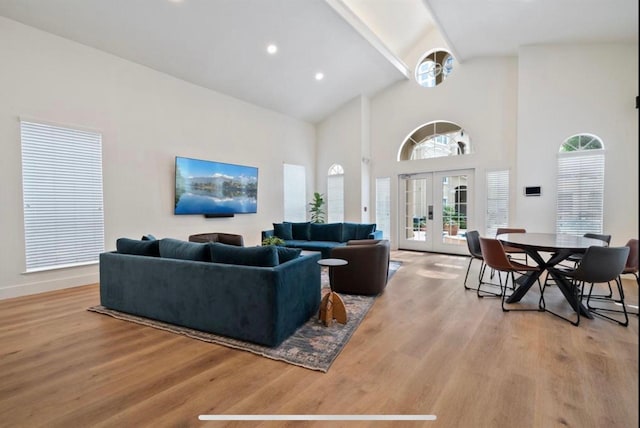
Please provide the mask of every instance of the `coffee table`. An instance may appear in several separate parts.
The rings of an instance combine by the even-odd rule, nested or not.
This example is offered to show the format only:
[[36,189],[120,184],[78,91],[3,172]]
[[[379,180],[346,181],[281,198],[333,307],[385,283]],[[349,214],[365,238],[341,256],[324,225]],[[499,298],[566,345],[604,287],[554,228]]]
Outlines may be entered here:
[[320,260],[316,262],[322,266],[327,266],[329,269],[329,284],[331,291],[324,296],[320,304],[319,319],[327,326],[331,325],[334,319],[339,323],[346,324],[347,320],[347,315],[345,306],[340,296],[332,290],[331,279],[331,270],[335,267],[347,265],[349,263],[343,259],[329,258]]

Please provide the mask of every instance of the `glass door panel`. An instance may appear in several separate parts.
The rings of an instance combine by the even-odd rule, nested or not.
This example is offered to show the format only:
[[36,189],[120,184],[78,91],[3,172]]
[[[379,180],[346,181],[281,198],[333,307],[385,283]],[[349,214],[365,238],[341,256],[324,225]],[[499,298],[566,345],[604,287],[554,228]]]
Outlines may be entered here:
[[401,216],[402,221],[399,244],[401,248],[428,251],[431,246],[432,234],[431,227],[432,219],[429,218],[429,206],[432,210],[432,180],[431,176],[421,176],[406,177],[400,180],[400,191],[403,216]]
[[432,173],[423,173],[410,176],[400,176],[399,182],[400,208],[400,219],[399,248],[422,251],[433,251],[457,254],[467,254],[466,233],[469,221],[473,211],[472,203],[473,187],[473,170],[463,170]]
[[437,211],[441,216],[442,232],[434,246],[434,250],[450,253],[456,253],[465,254],[467,251],[466,236],[467,227],[469,216],[472,212],[470,197],[472,193],[473,170],[466,170],[464,171],[452,171],[436,173],[434,181],[437,183],[436,194],[436,200],[441,203],[441,207]]

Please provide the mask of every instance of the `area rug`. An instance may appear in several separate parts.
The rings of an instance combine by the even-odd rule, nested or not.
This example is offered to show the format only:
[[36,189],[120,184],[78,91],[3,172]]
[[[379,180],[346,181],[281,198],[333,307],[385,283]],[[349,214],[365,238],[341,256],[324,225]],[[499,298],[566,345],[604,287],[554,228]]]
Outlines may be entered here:
[[[174,325],[109,309],[99,305],[88,308],[88,310],[120,319],[182,335],[203,341],[217,344],[254,353],[261,356],[317,371],[326,372],[347,343],[372,306],[375,300],[375,296],[364,296],[341,294],[348,314],[348,319],[345,325],[334,323],[328,327],[323,325],[315,315],[278,347],[272,348],[243,341]],[[321,276],[322,290],[323,295],[329,291],[327,270],[323,268]],[[401,265],[401,262],[390,261],[389,280]]]

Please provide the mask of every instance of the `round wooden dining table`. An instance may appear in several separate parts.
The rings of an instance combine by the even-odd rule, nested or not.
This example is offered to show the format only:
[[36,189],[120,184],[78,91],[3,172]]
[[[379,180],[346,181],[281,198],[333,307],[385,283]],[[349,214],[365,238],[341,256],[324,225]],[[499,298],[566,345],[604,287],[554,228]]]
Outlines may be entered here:
[[[593,318],[589,311],[582,303],[573,290],[572,284],[563,277],[546,270],[554,266],[567,259],[570,255],[584,253],[590,246],[606,246],[607,244],[601,240],[566,234],[542,233],[508,233],[498,235],[497,239],[510,246],[520,248],[536,263],[540,270],[527,273],[515,282],[519,285],[505,302],[512,303],[520,301],[523,297],[544,272],[547,271],[551,276],[566,299],[575,311],[580,311],[581,316]],[[545,258],[541,253],[550,253],[549,257]],[[543,309],[541,298],[541,309]]]

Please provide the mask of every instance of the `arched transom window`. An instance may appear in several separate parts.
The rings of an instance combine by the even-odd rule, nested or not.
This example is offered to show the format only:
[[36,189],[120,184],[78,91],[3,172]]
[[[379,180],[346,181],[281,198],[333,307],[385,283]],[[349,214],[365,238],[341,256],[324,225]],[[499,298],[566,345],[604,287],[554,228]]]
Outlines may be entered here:
[[592,135],[586,134],[579,134],[581,135],[576,135],[569,138],[560,146],[560,153],[581,151],[586,150],[594,150],[603,149],[603,144],[601,140],[597,137]]
[[450,75],[453,70],[454,59],[451,53],[444,49],[435,49],[426,53],[419,61],[415,71],[415,77],[418,84],[424,87],[435,87],[441,83]]
[[460,126],[454,123],[445,121],[435,121],[422,125],[415,130],[405,139],[400,148],[398,156],[398,161],[423,159],[461,155],[471,153],[471,149],[469,137]]
[[558,156],[557,194],[557,216],[556,229],[557,233],[580,235],[587,233],[602,233],[603,229],[604,173],[605,158],[604,145],[601,139],[596,136],[588,134],[578,134],[567,138],[560,146]]
[[342,166],[338,164],[334,164],[329,168],[328,173],[329,176],[334,175],[340,175],[344,174],[344,170]]

